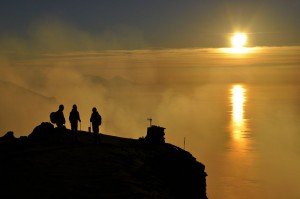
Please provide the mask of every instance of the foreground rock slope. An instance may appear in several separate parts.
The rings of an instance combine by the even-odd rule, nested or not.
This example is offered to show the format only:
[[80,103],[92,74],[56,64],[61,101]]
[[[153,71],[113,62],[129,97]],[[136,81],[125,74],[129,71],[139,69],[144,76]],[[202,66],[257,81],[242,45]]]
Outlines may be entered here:
[[150,144],[144,139],[136,140],[110,136],[102,134],[98,137],[86,132],[80,132],[73,134],[68,130],[55,129],[50,123],[42,123],[27,137],[15,138],[11,132],[0,140],[0,160],[1,164],[0,183],[0,193],[3,198],[23,197],[40,198],[128,198],[165,198],[206,199],[206,175],[204,165],[198,162],[190,153],[170,144]]

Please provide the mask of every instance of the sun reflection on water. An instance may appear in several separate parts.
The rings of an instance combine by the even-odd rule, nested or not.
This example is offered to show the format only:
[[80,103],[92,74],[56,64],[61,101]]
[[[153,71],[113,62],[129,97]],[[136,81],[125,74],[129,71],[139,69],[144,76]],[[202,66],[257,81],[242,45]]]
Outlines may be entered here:
[[244,110],[246,99],[246,90],[244,86],[240,85],[234,85],[231,90],[231,94],[232,114],[232,134],[234,139],[240,140],[243,136],[243,135],[246,131],[246,125],[244,115]]
[[[250,121],[248,118],[249,113],[247,113],[249,107],[248,90],[246,85],[239,84],[235,84],[230,87],[229,91],[230,109],[231,109],[230,114],[231,121],[230,122],[230,139],[228,143],[228,149],[226,154],[226,158],[227,168],[225,176],[230,177],[225,179],[225,182],[232,185],[232,190],[231,188],[229,192],[236,193],[236,189],[233,187],[238,187],[242,184],[245,184],[244,190],[248,188],[252,190],[257,188],[257,184],[258,180],[255,178],[257,171],[255,144],[254,138],[250,126]],[[250,181],[245,182],[244,178]]]

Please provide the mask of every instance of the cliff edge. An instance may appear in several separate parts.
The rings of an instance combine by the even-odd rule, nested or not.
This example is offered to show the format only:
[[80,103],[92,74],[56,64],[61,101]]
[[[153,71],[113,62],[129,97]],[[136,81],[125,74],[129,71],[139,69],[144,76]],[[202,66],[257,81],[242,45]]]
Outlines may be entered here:
[[0,182],[0,194],[6,198],[20,197],[43,198],[106,198],[131,198],[144,198],[207,199],[206,192],[206,179],[205,166],[199,162],[188,152],[170,144],[155,144],[147,142],[147,139],[128,139],[101,134],[97,136],[87,132],[72,133],[68,129],[55,129],[51,123],[41,123],[28,137],[14,138],[12,131],[0,139],[0,159],[1,163]]

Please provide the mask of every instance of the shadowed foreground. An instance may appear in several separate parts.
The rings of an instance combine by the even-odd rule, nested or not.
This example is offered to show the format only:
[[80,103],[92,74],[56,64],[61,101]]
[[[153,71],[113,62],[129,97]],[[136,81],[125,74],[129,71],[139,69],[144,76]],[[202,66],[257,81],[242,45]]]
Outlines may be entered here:
[[54,129],[50,123],[41,123],[28,137],[14,138],[12,132],[0,139],[0,157],[1,164],[0,189],[1,197],[9,197],[56,198],[60,197],[71,198],[79,197],[87,198],[185,198],[206,199],[206,176],[204,165],[196,161],[191,154],[170,144],[159,144],[153,145],[142,139],[138,140],[115,137],[101,134],[99,139],[88,132],[80,132],[75,135],[69,131]]

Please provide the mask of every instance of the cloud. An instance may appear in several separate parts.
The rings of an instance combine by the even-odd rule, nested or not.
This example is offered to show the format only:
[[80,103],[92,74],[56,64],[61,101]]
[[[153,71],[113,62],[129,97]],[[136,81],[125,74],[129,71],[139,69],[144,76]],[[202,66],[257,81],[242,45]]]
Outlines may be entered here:
[[144,40],[143,32],[137,28],[121,24],[112,26],[98,33],[91,33],[88,31],[68,24],[60,20],[49,17],[45,17],[41,19],[31,23],[27,30],[21,36],[2,33],[0,40],[1,47],[0,49],[2,53],[6,53],[6,55],[15,55],[28,58],[29,55],[34,55],[42,53],[53,53],[86,51],[90,51],[124,49],[139,49],[144,48],[148,45],[145,39]]

